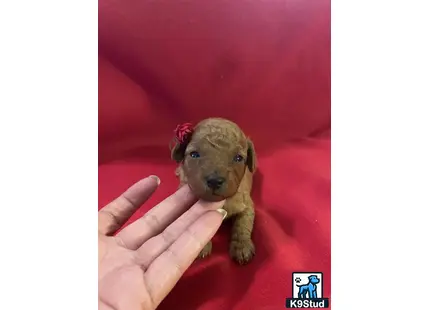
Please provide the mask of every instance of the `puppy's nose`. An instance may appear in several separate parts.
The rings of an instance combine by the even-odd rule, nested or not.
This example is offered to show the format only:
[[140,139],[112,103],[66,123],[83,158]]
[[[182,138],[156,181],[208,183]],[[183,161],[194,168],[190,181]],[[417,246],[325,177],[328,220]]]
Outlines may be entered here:
[[208,178],[207,179],[207,186],[212,189],[218,189],[222,186],[225,181],[225,178],[221,177],[210,177]]

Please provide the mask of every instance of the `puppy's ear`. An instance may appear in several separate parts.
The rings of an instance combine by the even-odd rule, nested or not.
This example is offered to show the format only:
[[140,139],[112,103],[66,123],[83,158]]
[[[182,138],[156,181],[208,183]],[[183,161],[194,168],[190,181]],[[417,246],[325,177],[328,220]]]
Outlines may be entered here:
[[256,169],[256,155],[254,146],[253,142],[249,139],[247,139],[248,148],[247,151],[247,159],[246,163],[250,172],[254,172]]
[[177,162],[178,163],[180,163],[184,159],[186,147],[187,145],[184,143],[178,143],[172,148],[171,153],[171,158]]

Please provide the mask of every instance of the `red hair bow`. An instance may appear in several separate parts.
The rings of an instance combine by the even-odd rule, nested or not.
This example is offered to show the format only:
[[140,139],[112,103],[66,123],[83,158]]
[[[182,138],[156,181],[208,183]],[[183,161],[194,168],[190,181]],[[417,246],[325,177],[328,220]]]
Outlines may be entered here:
[[179,143],[181,143],[181,144],[187,141],[190,137],[193,131],[193,125],[190,123],[185,123],[177,126],[175,130],[174,129],[175,136]]

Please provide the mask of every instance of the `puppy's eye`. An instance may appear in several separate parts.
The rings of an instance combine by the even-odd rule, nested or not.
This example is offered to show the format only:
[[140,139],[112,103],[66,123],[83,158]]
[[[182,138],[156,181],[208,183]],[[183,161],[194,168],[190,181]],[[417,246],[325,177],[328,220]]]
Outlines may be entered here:
[[242,158],[244,157],[238,154],[236,156],[235,154],[234,160],[235,162],[239,162],[243,161],[244,158]]
[[200,156],[201,155],[197,152],[194,151],[190,153],[190,156],[193,158],[199,158]]

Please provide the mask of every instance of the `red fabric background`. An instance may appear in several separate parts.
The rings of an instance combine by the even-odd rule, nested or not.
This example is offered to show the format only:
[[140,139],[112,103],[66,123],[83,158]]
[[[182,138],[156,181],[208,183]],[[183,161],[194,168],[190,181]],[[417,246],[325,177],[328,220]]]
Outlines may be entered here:
[[254,237],[257,253],[251,264],[240,268],[228,258],[228,227],[223,227],[214,240],[214,251],[210,258],[194,263],[159,309],[245,309],[284,309],[285,300],[292,292],[291,271],[324,271],[324,296],[330,297],[330,19],[330,0],[300,1],[296,0],[200,1],[172,1],[99,0],[99,208],[114,198],[134,182],[150,174],[157,174],[162,180],[161,187],[151,199],[130,221],[134,220],[177,188],[174,172],[175,165],[170,159],[169,143],[176,124],[184,122],[196,122],[206,117],[219,116],[235,120],[254,141],[259,163],[253,194],[257,211]]

